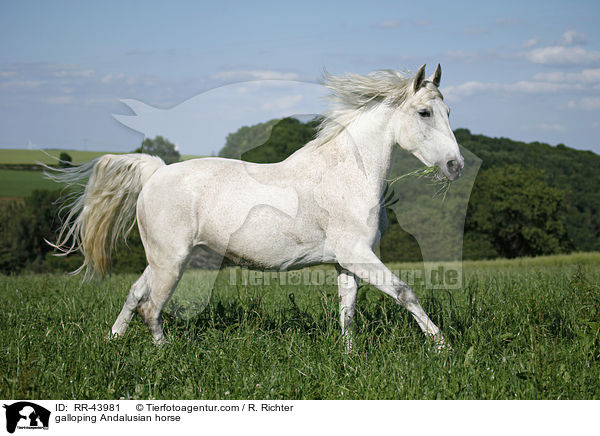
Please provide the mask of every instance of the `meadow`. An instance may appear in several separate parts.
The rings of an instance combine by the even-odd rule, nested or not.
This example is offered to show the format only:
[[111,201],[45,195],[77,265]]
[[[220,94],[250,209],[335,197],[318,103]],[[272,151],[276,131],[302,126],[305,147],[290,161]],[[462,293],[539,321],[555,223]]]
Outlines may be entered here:
[[14,199],[27,197],[35,190],[57,190],[62,188],[63,186],[45,178],[41,169],[37,170],[30,168],[26,169],[17,167],[21,165],[35,166],[38,163],[43,163],[49,165],[56,165],[61,152],[66,152],[71,156],[73,164],[81,164],[105,154],[105,152],[49,149],[42,150],[27,149],[0,149],[0,164],[4,166],[0,170],[0,200]]
[[[61,152],[66,152],[71,156],[73,164],[78,165],[108,153],[100,151],[64,150],[54,149],[0,149],[0,165],[4,165],[0,170],[0,200],[5,199],[23,198],[29,195],[35,190],[60,190],[63,186],[45,178],[41,170],[19,168],[18,165],[34,165],[38,163],[43,163],[49,165],[56,165]],[[186,160],[201,157],[193,155],[182,155],[180,160]]]
[[0,198],[20,198],[28,196],[35,190],[54,190],[61,189],[63,186],[45,178],[41,171],[4,169],[0,169]]
[[[64,149],[0,149],[0,164],[34,164],[39,162],[50,165],[56,164],[58,158],[63,151],[71,156],[73,164],[81,164],[108,153],[105,151],[88,151]],[[180,160],[186,160],[199,157],[194,155],[182,155]]]
[[[103,281],[81,282],[81,278],[64,275],[0,276],[0,293],[4,309],[0,313],[0,398],[39,399],[501,399],[600,399],[600,253],[577,254],[510,260],[464,262],[463,287],[455,290],[431,290],[414,287],[425,309],[443,331],[453,350],[438,353],[406,311],[369,285],[359,289],[355,350],[344,355],[338,319],[337,292],[335,285],[289,285],[276,280],[262,286],[231,282],[232,270],[218,272],[188,271],[162,319],[169,343],[157,348],[137,315],[123,338],[109,339],[109,333],[135,275],[115,275]],[[393,269],[421,268],[419,264],[392,264]],[[216,279],[212,293],[206,284]]]
[[65,152],[71,156],[73,164],[81,164],[100,156],[107,152],[73,150],[51,149],[0,149],[0,163],[5,164],[30,164],[43,163],[49,165],[56,164],[61,153]]

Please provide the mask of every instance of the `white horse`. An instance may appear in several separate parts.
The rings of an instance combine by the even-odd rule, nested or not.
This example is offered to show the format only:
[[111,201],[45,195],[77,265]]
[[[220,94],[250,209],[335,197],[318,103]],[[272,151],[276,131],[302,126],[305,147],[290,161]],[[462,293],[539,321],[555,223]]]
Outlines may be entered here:
[[455,180],[465,164],[448,121],[449,110],[438,89],[442,72],[439,65],[433,75],[426,80],[424,64],[413,77],[394,71],[380,71],[365,75],[325,76],[325,85],[330,88],[335,105],[323,122],[316,138],[280,163],[258,164],[219,158],[195,159],[166,166],[161,159],[143,154],[105,155],[82,167],[65,170],[58,178],[71,183],[89,178],[84,192],[73,204],[55,245],[66,254],[81,250],[85,261],[79,270],[104,275],[110,267],[110,253],[118,238],[127,234],[137,220],[148,263],[142,275],[132,286],[122,310],[112,328],[113,335],[123,336],[137,308],[157,344],[164,341],[160,314],[175,289],[193,249],[199,246],[205,246],[239,264],[261,269],[286,270],[324,263],[335,263],[338,273],[340,322],[347,350],[352,347],[352,324],[359,280],[368,281],[411,312],[423,332],[442,346],[444,341],[439,329],[428,317],[411,288],[390,272],[373,251],[380,239],[385,210],[381,202],[390,168],[393,147],[397,144],[414,155],[427,166],[439,166],[440,176]]

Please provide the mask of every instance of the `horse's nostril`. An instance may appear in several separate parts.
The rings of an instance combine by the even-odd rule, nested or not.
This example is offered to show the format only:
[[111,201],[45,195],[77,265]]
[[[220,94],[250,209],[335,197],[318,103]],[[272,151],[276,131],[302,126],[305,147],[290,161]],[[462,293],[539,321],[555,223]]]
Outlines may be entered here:
[[451,160],[447,162],[447,167],[450,172],[454,173],[458,171],[459,169],[459,164],[457,160]]

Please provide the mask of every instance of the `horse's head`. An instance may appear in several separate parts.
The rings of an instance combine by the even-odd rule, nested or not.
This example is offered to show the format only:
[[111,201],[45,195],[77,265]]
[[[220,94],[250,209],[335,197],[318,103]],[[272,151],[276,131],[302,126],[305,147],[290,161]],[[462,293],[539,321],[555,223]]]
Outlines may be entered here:
[[427,166],[438,166],[442,174],[454,181],[459,177],[464,166],[464,161],[449,123],[449,109],[438,89],[441,77],[441,69],[439,65],[433,75],[425,80],[425,64],[417,72],[405,99],[392,116],[395,140],[401,147],[414,155]]

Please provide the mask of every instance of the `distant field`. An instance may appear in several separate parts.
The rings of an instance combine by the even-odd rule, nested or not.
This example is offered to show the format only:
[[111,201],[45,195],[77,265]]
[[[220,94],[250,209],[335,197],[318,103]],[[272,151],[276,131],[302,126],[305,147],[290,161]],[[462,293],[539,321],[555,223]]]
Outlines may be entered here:
[[56,164],[60,153],[65,152],[71,156],[73,164],[80,164],[89,161],[108,152],[92,151],[62,150],[38,150],[16,149],[0,149],[0,163],[9,164],[33,164],[40,162],[47,164]]
[[[50,149],[46,150],[8,149],[0,149],[0,164],[7,164],[11,165],[26,164],[30,165],[40,162],[46,164],[56,164],[61,152],[65,152],[71,156],[73,164],[81,164],[108,153],[115,154],[120,154],[112,152],[67,150]],[[40,189],[46,189],[51,190],[60,188],[60,185],[45,179],[41,171],[4,169],[0,169],[0,198],[17,198],[29,196],[33,190]],[[187,160],[203,156],[187,155],[183,155],[180,160]]]
[[16,170],[0,169],[0,197],[25,197],[31,194],[31,192],[37,189],[53,190],[58,189],[62,186],[50,180],[45,179],[41,171],[32,171]]
[[[33,150],[23,149],[0,149],[0,164],[34,164],[39,161],[46,164],[56,164],[60,153],[65,152],[70,155],[74,164],[80,164],[88,161],[100,156],[108,153],[115,154],[120,154],[120,153],[101,151],[58,150],[58,149]],[[180,160],[187,160],[200,157],[195,155],[182,155]]]

